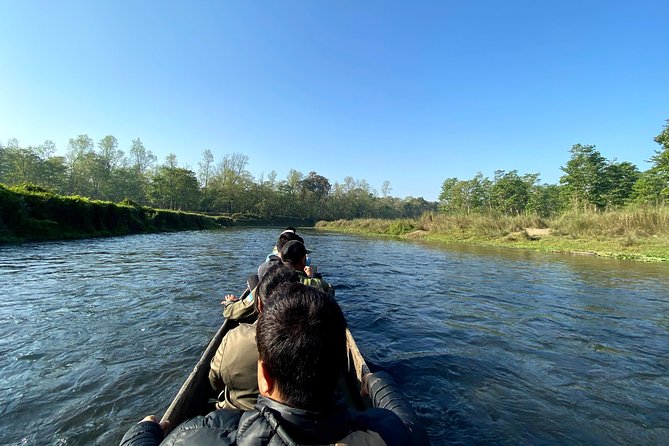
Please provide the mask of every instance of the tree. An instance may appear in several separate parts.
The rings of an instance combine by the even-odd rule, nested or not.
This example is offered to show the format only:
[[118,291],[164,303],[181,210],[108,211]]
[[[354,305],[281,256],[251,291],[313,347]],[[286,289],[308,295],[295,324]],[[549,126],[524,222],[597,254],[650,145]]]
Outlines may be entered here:
[[560,179],[560,183],[565,186],[563,189],[570,199],[572,206],[576,209],[585,208],[589,205],[593,205],[599,208],[603,208],[605,204],[604,195],[606,188],[606,183],[604,171],[606,164],[606,159],[596,150],[594,145],[585,145],[577,144],[572,147],[570,151],[572,155],[566,165],[560,168],[566,173]]
[[253,177],[247,170],[248,160],[248,156],[238,153],[234,153],[230,155],[225,155],[223,159],[216,167],[210,179],[209,186],[213,202],[214,209],[230,213],[237,212],[241,212],[252,209],[254,205],[247,193],[253,182]]
[[124,155],[123,151],[118,149],[118,142],[116,138],[110,134],[101,139],[98,143],[99,152],[98,153],[104,164],[105,170],[109,172],[118,166]]
[[654,141],[662,146],[662,149],[655,151],[655,155],[651,157],[650,161],[654,164],[652,168],[669,177],[669,120],[667,120],[662,132],[654,138]]
[[633,189],[634,185],[638,180],[640,176],[640,172],[635,165],[629,162],[611,162],[603,169],[604,181],[604,185],[603,199],[607,208],[614,207],[619,207],[624,205],[630,200],[633,193]]
[[535,185],[531,188],[526,209],[526,211],[537,214],[542,217],[546,218],[551,217],[562,212],[565,209],[563,197],[564,195],[561,190],[562,186],[550,184],[544,184],[542,185]]
[[150,195],[154,204],[161,208],[185,210],[191,210],[196,208],[199,197],[199,185],[195,173],[188,169],[178,167],[177,159],[175,153],[170,153],[166,158],[165,163],[157,168],[151,178],[150,187]]
[[456,189],[459,182],[458,178],[454,177],[448,178],[442,183],[441,192],[438,198],[439,200],[439,205],[442,212],[453,212],[457,211],[459,207],[457,201],[456,197],[457,193]]
[[132,163],[138,175],[145,175],[149,168],[156,162],[157,158],[151,151],[146,149],[139,138],[133,140],[130,150],[130,154],[132,161]]
[[668,119],[661,133],[653,139],[663,148],[655,151],[655,155],[648,161],[652,163],[651,169],[641,174],[633,187],[633,199],[638,202],[658,205],[669,200],[669,119]]
[[139,138],[133,140],[129,151],[130,155],[130,159],[129,164],[134,171],[136,184],[132,188],[140,199],[138,203],[145,203],[149,181],[148,174],[149,170],[157,160],[157,157],[149,150],[147,150]]
[[89,180],[82,164],[87,156],[93,152],[94,144],[92,139],[86,133],[70,139],[66,156],[69,178],[69,192],[74,193],[85,194],[86,184]]
[[203,197],[203,206],[206,210],[209,206],[207,198],[207,193],[209,181],[212,173],[213,163],[214,159],[213,155],[209,149],[205,149],[202,153],[202,159],[199,163],[199,176],[200,184],[202,189]]
[[111,183],[112,179],[112,173],[118,166],[122,160],[124,155],[123,151],[118,149],[118,141],[113,135],[107,135],[98,142],[98,161],[100,165],[98,169],[101,178],[99,179],[101,192],[104,197],[111,195],[113,187]]
[[531,188],[533,187],[538,179],[539,174],[527,174],[523,176],[519,176],[516,170],[509,172],[497,170],[490,191],[490,203],[491,207],[502,213],[509,215],[516,215],[524,212],[528,202]]
[[386,180],[385,180],[382,185],[381,189],[382,197],[384,198],[388,197],[392,189],[390,185],[390,181]]
[[468,214],[476,211],[480,211],[490,206],[490,199],[491,181],[480,172],[471,180],[459,180],[456,178],[450,178],[444,181],[442,185],[442,191],[439,197],[442,211]]
[[331,185],[328,179],[322,176],[317,174],[315,171],[311,171],[304,179],[300,181],[300,186],[303,191],[308,191],[315,195],[319,200],[322,199],[328,195],[331,189]]

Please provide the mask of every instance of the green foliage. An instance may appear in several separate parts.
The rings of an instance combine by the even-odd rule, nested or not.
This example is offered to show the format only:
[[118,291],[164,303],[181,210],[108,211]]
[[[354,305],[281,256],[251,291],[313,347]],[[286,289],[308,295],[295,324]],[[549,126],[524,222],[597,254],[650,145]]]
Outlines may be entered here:
[[538,178],[539,174],[527,174],[521,177],[515,170],[510,172],[500,171],[496,171],[490,194],[491,207],[497,211],[509,215],[520,214],[524,212],[528,202],[532,188],[535,184]]
[[399,236],[411,232],[415,230],[415,226],[408,221],[404,220],[394,220],[389,226],[386,230],[386,234],[394,236]]
[[121,235],[131,233],[213,228],[220,226],[216,219],[202,215],[151,209],[142,207],[130,201],[117,205],[110,202],[98,201],[76,196],[62,196],[54,194],[43,188],[28,185],[8,188],[0,184],[0,242],[13,242],[25,240],[42,240],[111,235]]
[[467,214],[484,210],[490,206],[490,197],[492,182],[480,172],[471,180],[459,180],[456,178],[450,178],[444,181],[442,185],[442,191],[439,197],[442,211],[450,213],[463,213]]
[[564,185],[564,191],[569,198],[573,207],[577,209],[581,208],[585,209],[590,205],[599,208],[603,208],[605,204],[603,196],[605,189],[605,177],[604,172],[606,165],[606,159],[596,150],[594,145],[585,145],[577,144],[572,147],[570,151],[572,155],[566,165],[560,168],[566,173],[560,178],[560,183]]

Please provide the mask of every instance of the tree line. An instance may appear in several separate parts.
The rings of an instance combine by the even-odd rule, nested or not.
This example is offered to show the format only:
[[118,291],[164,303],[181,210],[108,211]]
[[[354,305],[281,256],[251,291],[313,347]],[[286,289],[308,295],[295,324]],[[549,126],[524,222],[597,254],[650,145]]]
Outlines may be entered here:
[[306,175],[294,169],[290,170],[285,179],[279,179],[276,172],[255,179],[248,170],[249,158],[241,153],[226,154],[217,162],[209,149],[204,150],[196,172],[188,167],[180,166],[174,153],[170,153],[160,165],[156,157],[138,138],[133,140],[126,153],[120,149],[117,139],[109,134],[95,143],[87,134],[70,139],[65,156],[57,155],[55,143],[49,140],[38,146],[22,147],[17,139],[10,139],[4,144],[0,143],[0,182],[9,185],[32,184],[62,195],[76,195],[98,200],[117,202],[125,200],[142,205],[157,208],[200,212],[254,215],[264,219],[279,216],[307,219],[398,218],[415,218],[427,211],[436,211],[437,204],[420,198],[408,197],[401,199],[388,195],[391,189],[388,180],[383,184],[380,196],[366,181],[346,177],[342,183],[333,183],[313,170]]
[[519,174],[517,170],[509,171],[497,170],[491,180],[480,173],[471,179],[448,178],[443,182],[439,198],[439,207],[442,212],[453,214],[464,214],[490,212],[507,215],[532,214],[548,217],[560,214],[568,210],[603,210],[616,209],[632,204],[639,204],[659,206],[669,202],[669,120],[662,132],[653,139],[662,147],[650,158],[651,168],[642,172],[632,163],[625,161],[608,160],[592,145],[575,144],[570,150],[571,158],[561,169],[564,173],[557,184],[539,184],[539,173]]

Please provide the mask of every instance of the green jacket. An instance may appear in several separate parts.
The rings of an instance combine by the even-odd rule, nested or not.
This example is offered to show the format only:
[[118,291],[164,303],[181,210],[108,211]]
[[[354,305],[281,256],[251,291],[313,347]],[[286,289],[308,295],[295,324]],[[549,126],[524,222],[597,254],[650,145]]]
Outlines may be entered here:
[[324,291],[328,294],[333,297],[335,296],[335,291],[334,287],[322,279],[314,278],[309,278],[307,275],[300,271],[298,271],[298,278],[299,282],[305,285],[320,289]]
[[246,319],[252,317],[256,312],[254,301],[255,288],[247,297],[239,301],[231,303],[225,306],[223,311],[223,315],[226,319],[237,320],[237,321]]
[[210,364],[209,380],[212,387],[218,396],[217,408],[249,410],[253,408],[259,393],[257,381],[257,368],[258,354],[255,337],[256,333],[256,324],[242,324],[229,331],[224,337],[215,355]]

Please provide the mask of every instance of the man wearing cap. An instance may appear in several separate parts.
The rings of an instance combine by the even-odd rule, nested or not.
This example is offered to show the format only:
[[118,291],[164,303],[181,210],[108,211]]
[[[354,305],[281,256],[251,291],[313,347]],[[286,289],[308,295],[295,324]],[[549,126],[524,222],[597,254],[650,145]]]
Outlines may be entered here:
[[299,282],[306,285],[323,290],[324,291],[331,296],[334,297],[335,293],[334,287],[321,278],[310,277],[305,274],[306,260],[307,251],[303,243],[294,239],[284,245],[280,252],[283,263],[291,267],[297,271]]
[[[270,254],[265,262],[258,267],[258,274],[255,278],[255,282],[249,280],[248,285],[249,294],[244,299],[240,299],[233,295],[226,295],[222,303],[225,307],[222,315],[227,319],[236,320],[244,320],[248,322],[252,322],[252,320],[257,314],[255,310],[254,300],[254,296],[256,292],[255,287],[271,267],[281,263],[280,255]],[[294,227],[289,227],[280,234],[275,247],[275,252],[279,253],[285,244],[291,241],[296,240],[304,243],[303,238],[296,234]]]

